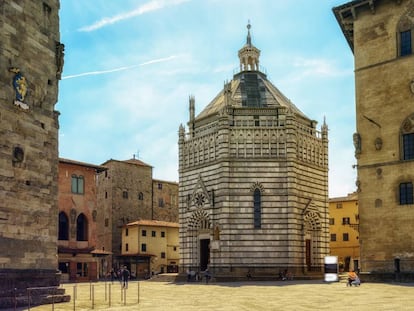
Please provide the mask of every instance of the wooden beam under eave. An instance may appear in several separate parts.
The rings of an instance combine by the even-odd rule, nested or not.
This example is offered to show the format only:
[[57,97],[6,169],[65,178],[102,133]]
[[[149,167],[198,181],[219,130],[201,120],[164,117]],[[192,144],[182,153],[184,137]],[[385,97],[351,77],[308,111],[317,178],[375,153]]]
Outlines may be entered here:
[[355,7],[351,7],[351,10],[350,8],[352,16],[355,21],[357,17]]

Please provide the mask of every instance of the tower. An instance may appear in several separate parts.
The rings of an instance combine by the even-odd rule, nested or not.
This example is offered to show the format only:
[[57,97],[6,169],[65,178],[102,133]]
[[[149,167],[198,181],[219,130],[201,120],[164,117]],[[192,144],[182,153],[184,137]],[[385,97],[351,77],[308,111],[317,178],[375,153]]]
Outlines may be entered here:
[[[188,270],[203,271],[208,267],[217,277],[234,279],[246,276],[248,271],[254,275],[275,275],[286,269],[297,275],[322,272],[323,257],[328,254],[329,242],[328,235],[328,198],[327,185],[328,163],[328,129],[325,121],[320,130],[315,127],[317,123],[306,116],[268,80],[259,65],[260,50],[253,45],[249,25],[246,42],[238,52],[240,69],[230,82],[226,82],[221,92],[195,117],[191,107],[187,135],[182,124],[179,128],[179,203],[181,273]],[[190,101],[190,107],[196,103],[193,96]]]
[[0,306],[7,305],[8,296],[26,294],[26,287],[55,286],[59,284],[59,277],[57,273],[57,223],[58,207],[57,203],[58,151],[58,113],[55,109],[58,95],[58,83],[63,69],[63,45],[59,41],[59,0],[37,1],[24,0],[20,1],[3,0],[0,4],[1,11],[0,20],[2,35],[0,54],[0,133],[1,137],[0,152],[0,297]]
[[413,204],[414,158],[414,109],[413,64],[414,2],[410,0],[388,1],[354,1],[332,8],[355,59],[356,117],[356,131],[353,136],[358,170],[357,186],[360,221],[360,243],[361,271],[368,272],[363,278],[401,279],[408,278],[412,279],[414,247],[412,243],[414,236],[412,229],[412,220],[414,216]]

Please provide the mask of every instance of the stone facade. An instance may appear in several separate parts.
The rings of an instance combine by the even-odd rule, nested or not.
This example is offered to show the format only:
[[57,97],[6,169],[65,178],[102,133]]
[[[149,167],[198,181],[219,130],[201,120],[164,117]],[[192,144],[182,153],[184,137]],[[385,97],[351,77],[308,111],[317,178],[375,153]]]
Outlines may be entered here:
[[101,165],[109,169],[99,175],[98,182],[98,201],[102,202],[104,222],[109,223],[111,235],[111,239],[105,239],[104,245],[105,249],[111,250],[113,254],[112,262],[115,267],[117,266],[116,256],[121,255],[121,241],[122,227],[126,224],[132,221],[140,218],[151,219],[152,213],[152,167],[136,159],[125,161],[121,161],[110,159]]
[[152,188],[153,190],[153,212],[152,219],[178,223],[178,183],[174,182],[154,179]]
[[414,70],[413,40],[414,26],[414,2],[409,0],[389,1],[353,1],[333,9],[335,15],[354,54],[355,60],[356,118],[357,131],[354,135],[355,151],[358,167],[358,177],[357,181],[360,221],[361,271],[383,274],[398,272],[405,273],[414,271],[414,254],[412,222],[414,215],[413,193],[414,169],[413,155],[414,137],[414,110],[412,104],[414,100],[413,74]]
[[0,47],[0,126],[1,143],[0,150],[0,296],[7,295],[8,291],[14,288],[26,294],[25,287],[59,285],[59,279],[56,274],[57,264],[57,224],[58,206],[57,202],[58,186],[58,112],[54,109],[57,101],[58,85],[63,65],[63,46],[60,42],[59,25],[59,10],[60,4],[58,0],[38,1],[23,0],[19,1],[5,0],[0,2],[0,21],[2,36]]
[[320,131],[316,129],[317,122],[308,118],[275,87],[260,70],[259,63],[260,50],[252,46],[249,25],[246,43],[239,52],[240,70],[204,110],[196,118],[194,97],[190,96],[188,131],[181,125],[179,129],[179,204],[181,271],[211,269],[216,277],[243,278],[248,271],[253,275],[275,275],[286,269],[297,275],[320,271],[324,256],[329,254],[328,201],[328,146],[327,127],[325,122]]
[[[119,256],[121,255],[122,235],[122,227],[129,223],[140,219],[149,220],[160,220],[178,222],[178,203],[174,204],[174,199],[178,202],[178,185],[175,183],[157,180],[152,180],[152,167],[136,158],[124,161],[120,161],[111,159],[102,164],[108,170],[98,175],[98,201],[101,206],[102,213],[97,217],[103,217],[105,224],[109,223],[109,228],[105,227],[98,229],[98,235],[104,249],[112,251],[112,266],[117,269],[120,265]],[[159,204],[162,198],[163,206],[159,206]]]
[[106,275],[108,264],[106,257],[111,253],[106,251],[102,243],[98,238],[98,228],[106,229],[105,223],[103,217],[98,217],[101,213],[100,206],[97,201],[97,174],[107,169],[103,167],[76,161],[61,158],[59,161],[59,193],[58,197],[59,207],[58,250],[59,269],[62,273],[62,279],[73,281],[94,281]]

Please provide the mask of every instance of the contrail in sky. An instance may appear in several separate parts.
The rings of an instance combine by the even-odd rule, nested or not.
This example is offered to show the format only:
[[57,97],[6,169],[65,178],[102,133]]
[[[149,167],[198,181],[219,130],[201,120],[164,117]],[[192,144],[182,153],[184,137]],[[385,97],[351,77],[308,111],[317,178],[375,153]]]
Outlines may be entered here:
[[177,57],[177,56],[173,55],[168,57],[151,60],[137,65],[127,66],[125,66],[117,68],[107,70],[93,71],[77,74],[65,76],[62,77],[62,80],[66,79],[70,79],[84,76],[97,75],[107,74],[110,73],[132,69],[138,67],[156,63],[164,62],[169,61]]
[[128,19],[147,13],[153,11],[162,9],[167,6],[178,5],[184,2],[191,1],[189,0],[153,0],[148,2],[129,12],[124,13],[120,14],[110,17],[105,17],[89,26],[85,26],[77,30],[84,32],[90,32],[99,29],[108,25],[112,24]]

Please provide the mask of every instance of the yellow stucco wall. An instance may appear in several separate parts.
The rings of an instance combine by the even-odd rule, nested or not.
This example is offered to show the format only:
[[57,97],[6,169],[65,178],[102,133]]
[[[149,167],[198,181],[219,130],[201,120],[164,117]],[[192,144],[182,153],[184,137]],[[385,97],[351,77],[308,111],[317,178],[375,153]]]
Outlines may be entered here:
[[[343,264],[343,269],[348,270],[357,269],[354,260],[358,260],[359,265],[360,248],[359,245],[359,221],[358,198],[357,193],[353,193],[345,197],[333,198],[329,200],[329,205],[330,233],[331,237],[330,246],[330,254],[334,256],[338,256],[338,262]],[[336,238],[336,241],[333,240],[333,234]],[[348,240],[343,236],[347,234]]]
[[[122,255],[150,256],[150,270],[155,273],[163,272],[167,272],[167,265],[179,265],[179,246],[178,223],[174,223],[144,220],[131,223],[125,226],[122,231]],[[142,246],[145,245],[145,250]]]

